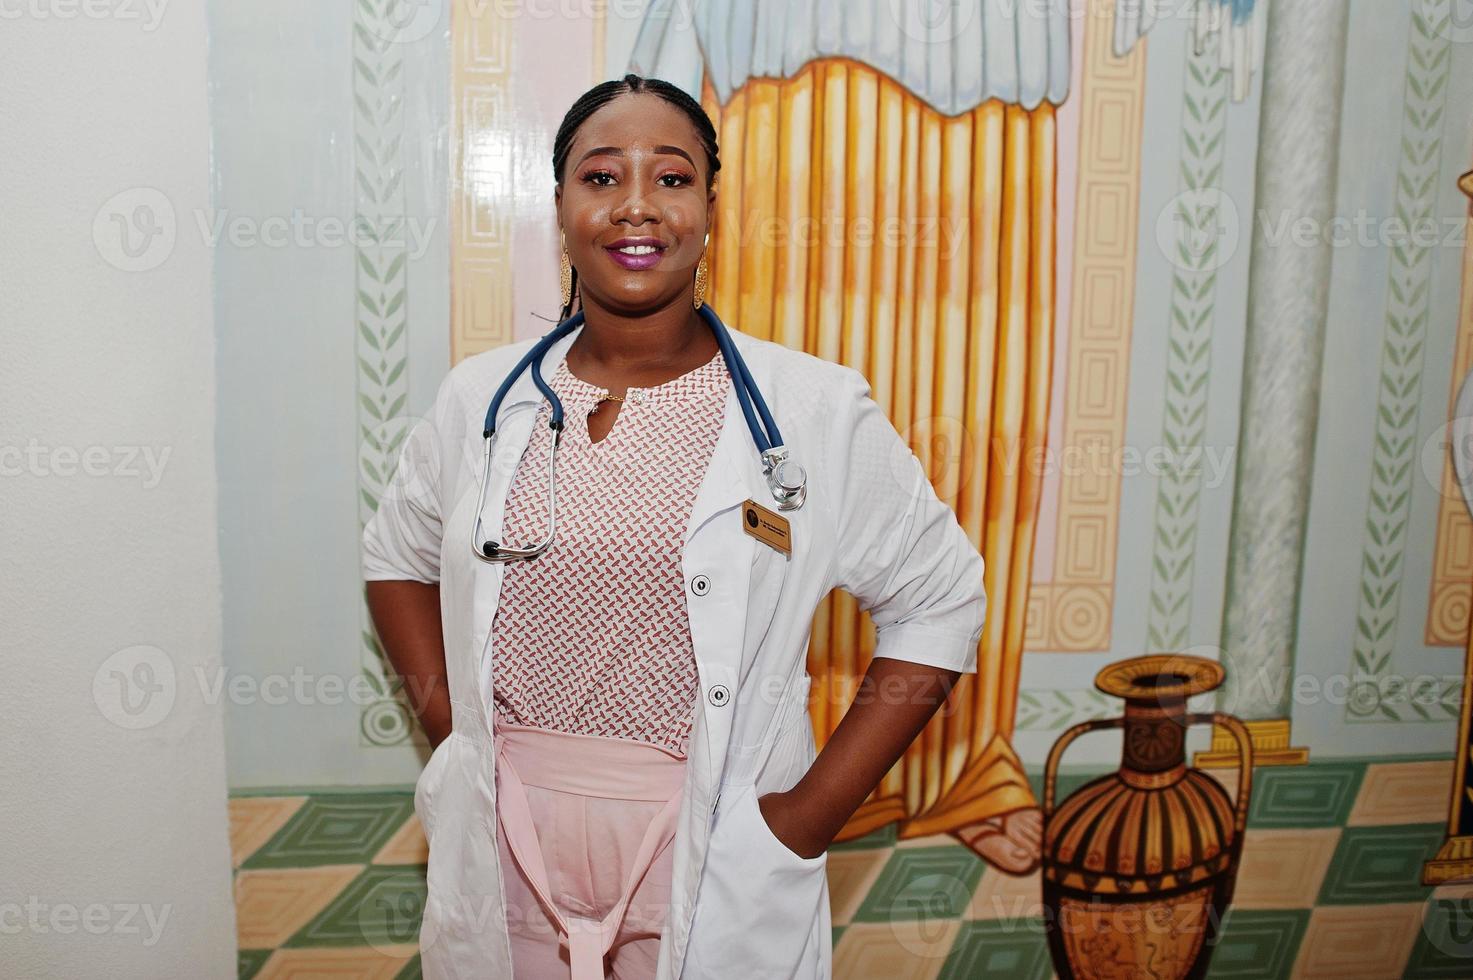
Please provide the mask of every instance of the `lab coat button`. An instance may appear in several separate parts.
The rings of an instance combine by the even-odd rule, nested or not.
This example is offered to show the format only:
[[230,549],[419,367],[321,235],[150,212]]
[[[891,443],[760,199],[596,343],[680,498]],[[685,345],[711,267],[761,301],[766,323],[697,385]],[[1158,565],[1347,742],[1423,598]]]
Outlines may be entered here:
[[699,597],[707,594],[710,590],[710,579],[704,575],[697,575],[692,580],[690,584],[690,589],[693,594]]
[[710,703],[718,707],[724,706],[728,703],[730,695],[728,688],[722,685],[716,685],[711,688],[708,697]]

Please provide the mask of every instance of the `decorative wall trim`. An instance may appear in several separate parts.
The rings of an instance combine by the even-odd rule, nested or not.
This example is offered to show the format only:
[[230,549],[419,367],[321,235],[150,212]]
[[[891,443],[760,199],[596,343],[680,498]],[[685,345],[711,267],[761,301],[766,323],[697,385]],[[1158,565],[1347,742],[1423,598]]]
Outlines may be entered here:
[[1166,368],[1162,444],[1171,454],[1157,486],[1147,626],[1147,652],[1171,652],[1189,647],[1195,561],[1203,479],[1201,467],[1190,462],[1199,457],[1205,441],[1219,255],[1218,228],[1230,77],[1212,58],[1188,45],[1185,56],[1181,121],[1179,193],[1174,200],[1175,253],[1167,257],[1174,269],[1165,326]]
[[[1091,14],[1084,19],[1083,82],[1076,95],[1081,100],[1077,208],[1066,374],[1056,381],[1064,386],[1063,444],[1109,458],[1123,446],[1135,285],[1146,53],[1144,40],[1122,59],[1111,53],[1113,0],[1091,0]],[[1121,495],[1121,475],[1110,473],[1066,473],[1061,476],[1052,580],[1031,583],[1025,650],[1080,652],[1109,650]]]
[[1024,690],[1019,693],[1015,722],[1015,731],[1050,731],[1064,729],[1080,721],[1107,716],[1118,708],[1118,703],[1095,689],[1074,690]]
[[[393,472],[405,433],[404,414],[408,397],[408,308],[406,212],[402,157],[404,85],[403,45],[394,40],[409,0],[360,0],[354,5],[353,53],[355,223],[364,233],[354,235],[355,358],[357,369],[358,512],[361,529],[371,519]],[[366,745],[395,745],[405,740],[413,729],[407,708],[394,697],[400,683],[386,661],[364,600],[360,600],[360,670],[378,697],[360,712],[360,741]]]
[[476,0],[456,0],[451,18],[452,104],[452,171],[449,191],[451,218],[451,364],[471,355],[512,341],[513,272],[511,250],[515,203],[514,148],[505,140],[465,140],[465,134],[504,133],[514,129],[504,118],[513,115],[511,84],[513,24]]
[[[1346,709],[1348,721],[1444,721],[1457,716],[1458,706],[1441,696],[1420,703],[1408,696],[1404,685],[1390,681],[1401,610],[1401,591],[1406,569],[1411,498],[1419,473],[1419,408],[1425,375],[1427,324],[1430,312],[1434,250],[1411,235],[1391,247],[1377,408],[1374,424],[1372,468],[1363,549],[1360,595],[1352,662],[1353,692]],[[1395,186],[1395,215],[1406,229],[1435,221],[1451,52],[1449,34],[1450,0],[1428,0],[1412,5],[1400,143],[1401,155]]]
[[[1020,690],[1015,721],[1015,731],[1052,731],[1061,730],[1081,721],[1120,714],[1120,700],[1106,695],[1095,688],[1057,690]],[[1195,712],[1212,710],[1212,699],[1210,695],[1198,695],[1188,699],[1188,709]]]

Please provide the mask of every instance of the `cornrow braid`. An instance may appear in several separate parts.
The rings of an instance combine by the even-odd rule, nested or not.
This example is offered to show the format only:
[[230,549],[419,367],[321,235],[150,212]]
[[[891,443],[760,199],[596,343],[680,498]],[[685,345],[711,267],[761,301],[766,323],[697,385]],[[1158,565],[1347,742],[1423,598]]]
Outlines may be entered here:
[[[648,93],[660,97],[686,114],[695,128],[708,162],[706,185],[709,192],[720,168],[717,135],[714,125],[702,106],[681,88],[665,80],[627,73],[620,79],[606,81],[590,89],[577,99],[564,116],[554,140],[552,162],[556,184],[562,185],[568,156],[574,139],[582,124],[595,112],[619,96],[636,93]],[[559,322],[571,316],[577,289],[578,274],[575,267],[572,272],[572,288],[568,302],[561,311]]]

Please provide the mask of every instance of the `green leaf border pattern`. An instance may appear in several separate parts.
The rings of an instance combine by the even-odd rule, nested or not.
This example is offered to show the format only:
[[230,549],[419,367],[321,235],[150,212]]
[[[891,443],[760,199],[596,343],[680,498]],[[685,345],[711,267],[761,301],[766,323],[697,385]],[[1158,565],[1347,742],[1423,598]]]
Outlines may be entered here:
[[[357,385],[358,493],[360,528],[371,519],[392,475],[407,428],[408,305],[406,215],[403,161],[404,95],[403,46],[394,39],[411,0],[354,0],[353,63],[355,217],[354,253],[355,353]],[[379,644],[365,601],[361,605],[360,670],[377,699],[361,708],[360,744],[375,746],[399,745],[414,731],[409,710],[396,696],[400,685]]]
[[1094,689],[1072,690],[1027,690],[1019,692],[1014,724],[1014,731],[1050,731],[1062,729],[1081,721],[1110,715],[1118,709],[1119,702]]
[[[1412,491],[1417,477],[1418,430],[1433,263],[1432,249],[1409,235],[1391,248],[1372,463],[1347,720],[1363,722],[1444,721],[1459,714],[1454,681],[1412,685],[1391,675],[1407,550]],[[1430,0],[1412,5],[1399,164],[1395,188],[1395,216],[1407,230],[1434,219],[1442,149],[1442,130],[1451,64],[1450,0]]]
[[[1015,717],[1014,731],[1054,731],[1064,729],[1082,721],[1120,715],[1122,708],[1121,700],[1094,689],[1063,689],[1059,690],[1030,690],[1020,692]],[[1207,693],[1188,699],[1188,711],[1212,711],[1214,695]]]
[[1174,270],[1166,331],[1167,362],[1162,438],[1168,464],[1157,485],[1146,643],[1150,652],[1174,652],[1189,646],[1191,600],[1203,479],[1200,460],[1205,440],[1219,254],[1217,237],[1230,81],[1211,49],[1198,52],[1188,43],[1185,56],[1179,176],[1182,192],[1175,198],[1177,238],[1175,254],[1168,257]]

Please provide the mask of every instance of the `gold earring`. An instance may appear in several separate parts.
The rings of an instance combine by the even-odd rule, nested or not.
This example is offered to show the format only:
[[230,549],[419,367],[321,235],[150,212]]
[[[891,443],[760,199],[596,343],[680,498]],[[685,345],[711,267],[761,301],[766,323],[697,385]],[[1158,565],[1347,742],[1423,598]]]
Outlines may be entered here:
[[572,270],[564,235],[560,263],[560,286],[562,307],[566,308],[570,303],[572,295]]
[[693,304],[695,309],[699,310],[704,303],[708,284],[708,266],[705,246],[709,244],[709,233],[707,233],[701,259],[698,264],[695,280],[693,296]]

